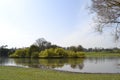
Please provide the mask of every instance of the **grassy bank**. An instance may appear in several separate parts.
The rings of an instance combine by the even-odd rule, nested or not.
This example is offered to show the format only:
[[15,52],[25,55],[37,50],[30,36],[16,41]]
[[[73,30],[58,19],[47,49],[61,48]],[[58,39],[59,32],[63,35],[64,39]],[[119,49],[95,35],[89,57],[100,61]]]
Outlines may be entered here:
[[0,80],[120,80],[120,74],[81,74],[75,73],[61,72],[48,70],[44,70],[32,68],[24,68],[12,67],[8,67],[0,66]]
[[104,52],[85,52],[85,56],[88,57],[120,57],[120,53],[116,53]]

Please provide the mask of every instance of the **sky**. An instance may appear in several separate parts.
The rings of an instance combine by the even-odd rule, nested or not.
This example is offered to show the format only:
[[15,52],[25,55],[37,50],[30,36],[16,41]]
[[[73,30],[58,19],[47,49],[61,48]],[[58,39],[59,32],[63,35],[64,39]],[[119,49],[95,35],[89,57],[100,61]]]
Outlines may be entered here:
[[0,46],[3,45],[8,45],[8,47],[16,47],[20,48],[21,47],[27,47],[34,43],[37,39],[41,38],[45,38],[45,39],[53,44],[55,44],[63,47],[72,46],[82,45],[83,47],[88,48],[92,47],[92,48],[96,47],[100,47],[109,48],[114,47],[117,45],[113,40],[109,33],[105,32],[107,33],[100,34],[96,32],[95,31],[93,27],[94,25],[93,17],[90,13],[89,9],[87,8],[91,5],[91,1],[89,0],[0,0]]

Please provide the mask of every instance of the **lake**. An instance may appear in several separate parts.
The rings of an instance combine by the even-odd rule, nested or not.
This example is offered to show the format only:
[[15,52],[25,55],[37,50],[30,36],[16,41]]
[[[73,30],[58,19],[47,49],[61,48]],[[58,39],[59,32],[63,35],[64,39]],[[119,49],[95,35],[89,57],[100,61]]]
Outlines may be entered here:
[[63,71],[77,72],[88,73],[120,73],[120,57],[103,57],[99,58],[91,57],[93,58],[77,59],[36,59],[20,58],[18,59],[14,58],[16,59],[10,58],[0,58],[0,66],[15,66],[28,68],[31,67],[43,69],[51,69]]

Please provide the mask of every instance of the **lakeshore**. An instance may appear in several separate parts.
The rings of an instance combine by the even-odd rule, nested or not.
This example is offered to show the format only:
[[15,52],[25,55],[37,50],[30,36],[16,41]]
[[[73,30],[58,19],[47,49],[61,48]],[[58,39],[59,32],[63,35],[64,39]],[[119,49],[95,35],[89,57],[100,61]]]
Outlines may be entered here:
[[79,74],[66,72],[60,72],[52,70],[45,70],[34,68],[26,68],[14,67],[0,66],[0,80],[79,80],[77,79],[82,80],[119,80],[120,78],[120,74],[88,74],[90,73],[86,74],[80,73]]

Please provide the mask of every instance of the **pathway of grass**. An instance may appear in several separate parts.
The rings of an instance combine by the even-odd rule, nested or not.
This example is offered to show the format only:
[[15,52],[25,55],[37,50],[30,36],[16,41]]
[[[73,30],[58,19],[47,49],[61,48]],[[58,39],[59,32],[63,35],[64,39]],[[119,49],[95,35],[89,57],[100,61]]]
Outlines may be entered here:
[[76,73],[61,72],[48,70],[44,70],[33,68],[26,68],[10,67],[0,66],[0,80],[120,80],[120,74],[84,74],[78,73],[80,74]]

